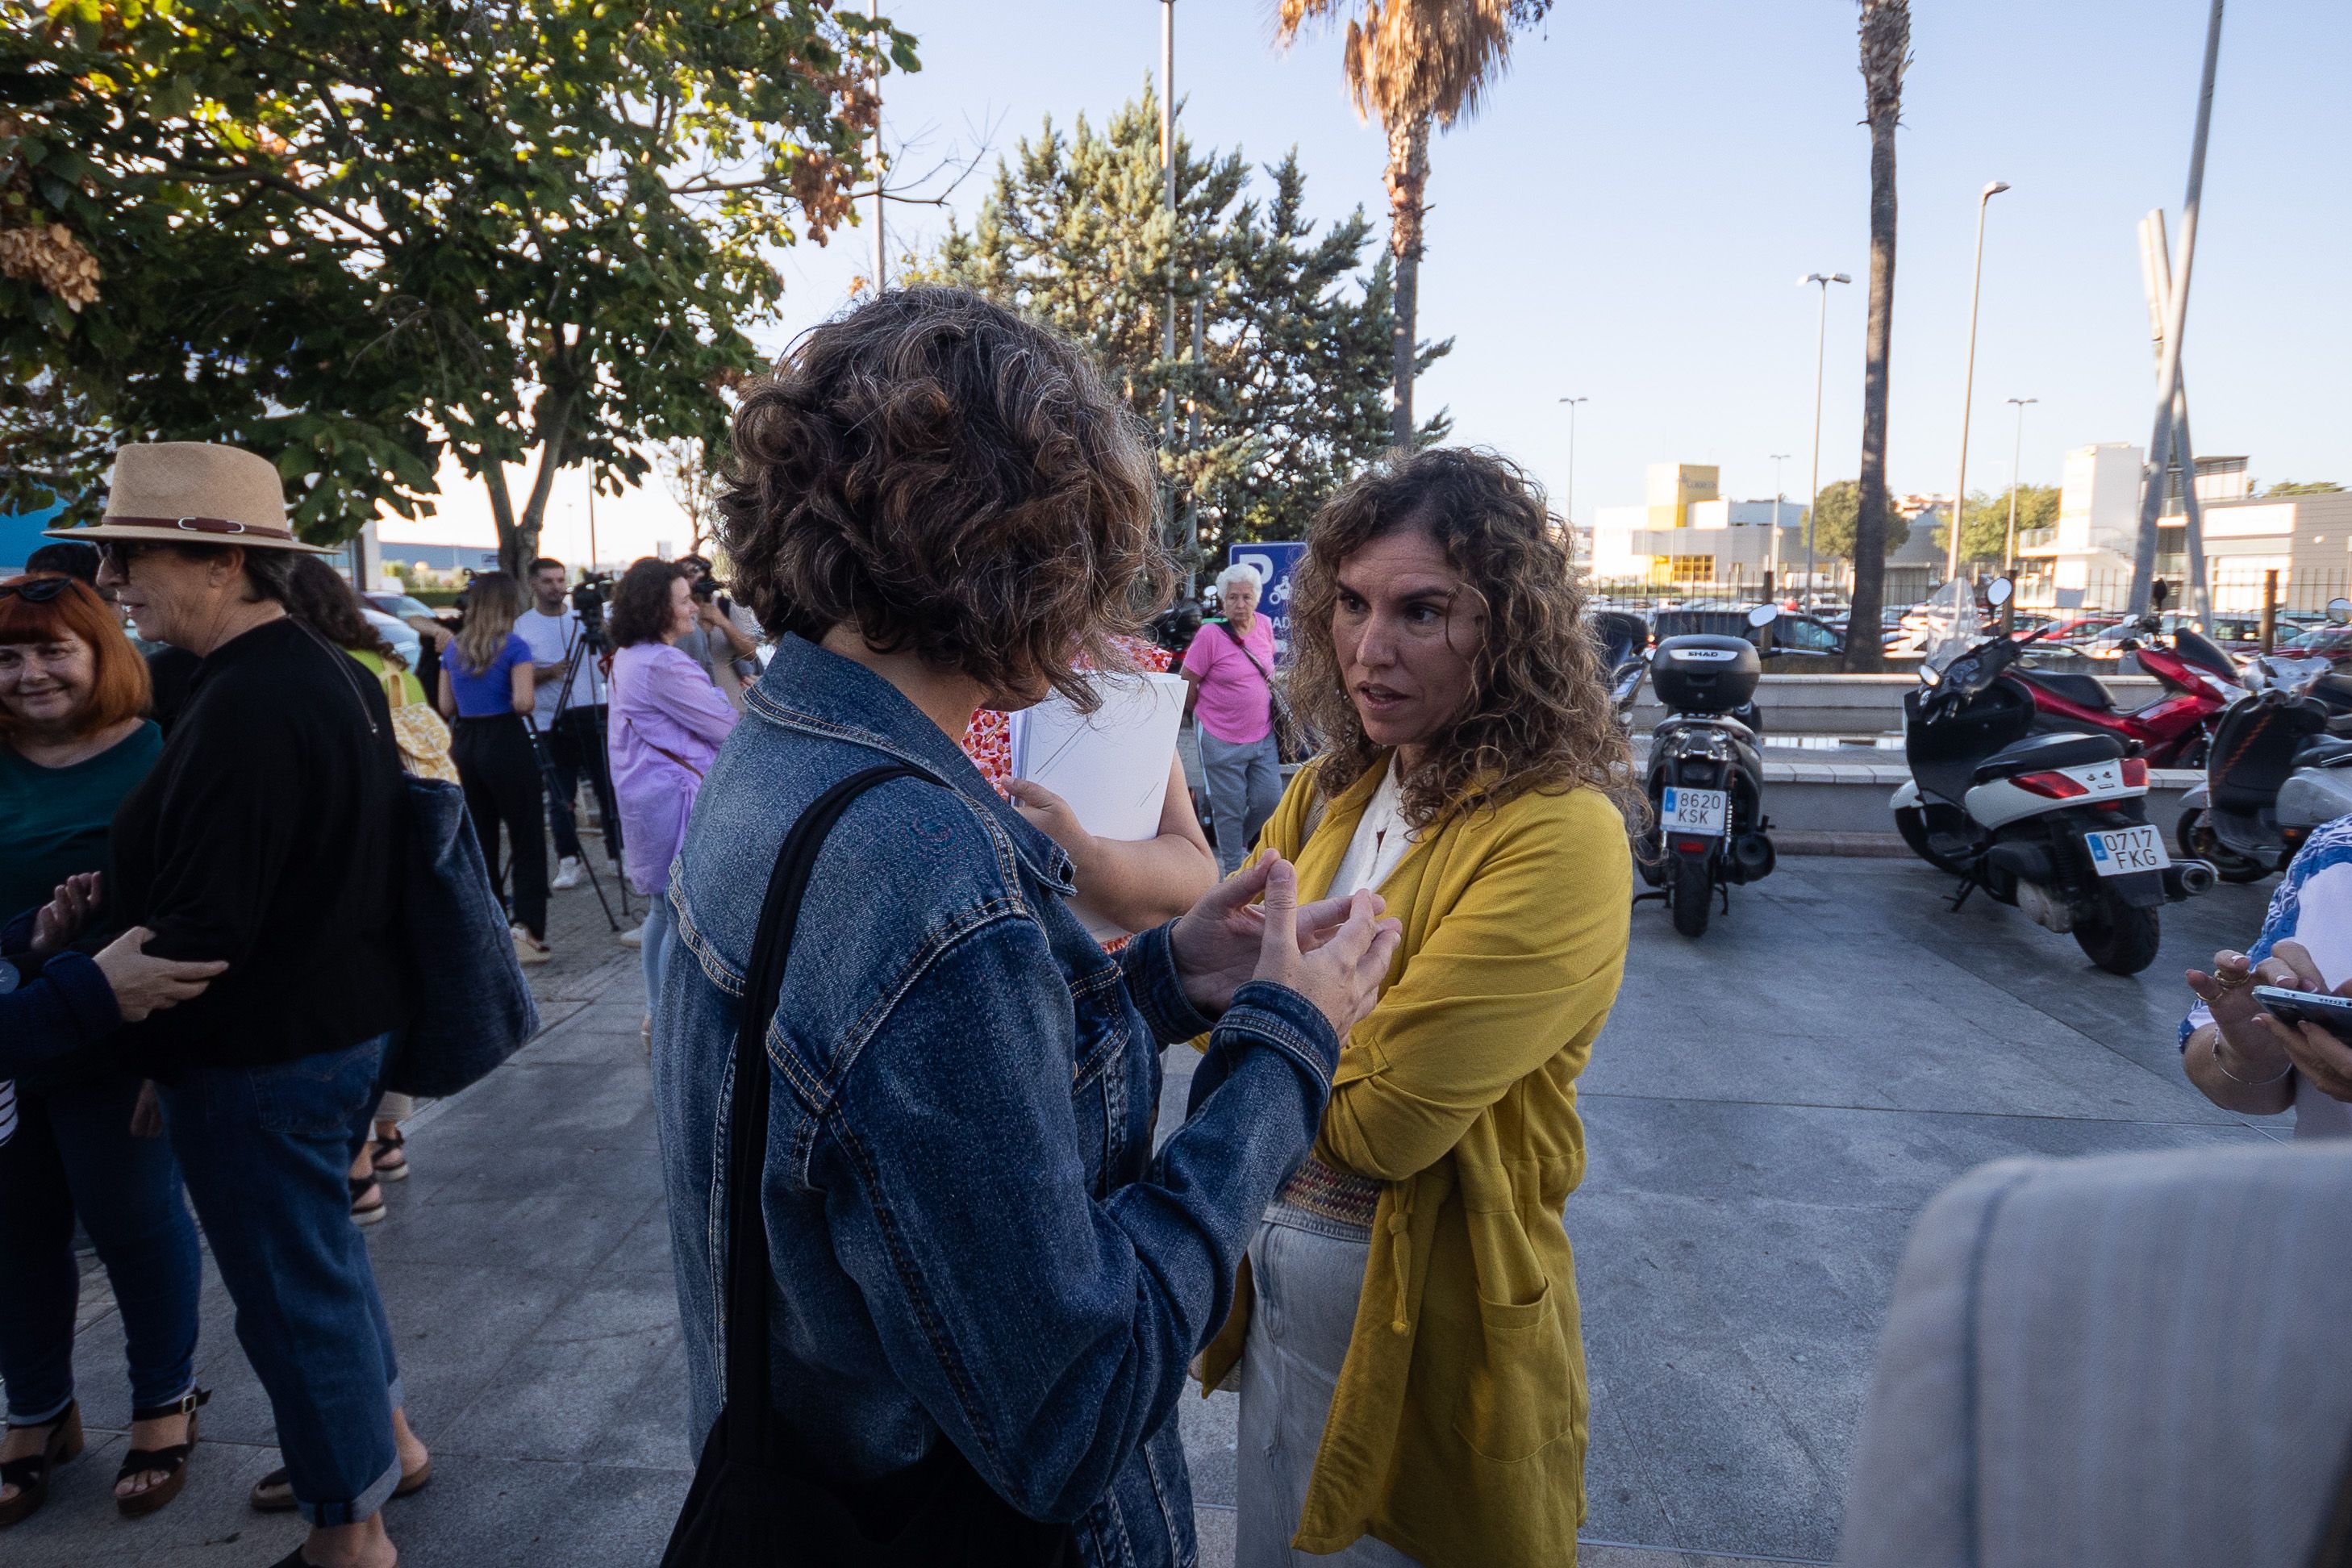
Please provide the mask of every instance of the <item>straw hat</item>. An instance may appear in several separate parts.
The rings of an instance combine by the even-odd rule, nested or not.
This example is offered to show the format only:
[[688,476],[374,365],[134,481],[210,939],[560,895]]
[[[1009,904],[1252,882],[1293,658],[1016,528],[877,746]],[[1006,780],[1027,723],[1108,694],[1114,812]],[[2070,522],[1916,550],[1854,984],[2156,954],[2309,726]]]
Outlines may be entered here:
[[44,531],[47,538],[98,542],[115,540],[223,545],[330,553],[299,540],[289,527],[282,487],[275,465],[257,454],[229,446],[201,443],[161,442],[126,446],[117,452],[105,513],[99,524]]

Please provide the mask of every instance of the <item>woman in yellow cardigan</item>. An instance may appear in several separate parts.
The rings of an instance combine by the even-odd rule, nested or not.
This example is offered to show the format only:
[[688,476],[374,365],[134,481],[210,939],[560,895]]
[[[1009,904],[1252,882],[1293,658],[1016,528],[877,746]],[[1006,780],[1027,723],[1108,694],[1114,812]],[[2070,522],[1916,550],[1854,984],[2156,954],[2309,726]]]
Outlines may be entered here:
[[1360,1568],[1558,1568],[1574,1562],[1588,1426],[1584,1366],[1564,1205],[1585,1168],[1574,1083],[1619,989],[1629,924],[1631,855],[1618,805],[1631,771],[1566,555],[1538,486],[1507,459],[1471,450],[1431,450],[1381,468],[1339,491],[1314,520],[1293,611],[1292,700],[1327,745],[1294,782],[1259,846],[1296,861],[1302,898],[1375,889],[1405,929],[1381,1001],[1346,1041],[1315,1152],[1265,1215],[1228,1322],[1202,1358],[1206,1387],[1241,1373],[1237,1568],[1335,1563]]

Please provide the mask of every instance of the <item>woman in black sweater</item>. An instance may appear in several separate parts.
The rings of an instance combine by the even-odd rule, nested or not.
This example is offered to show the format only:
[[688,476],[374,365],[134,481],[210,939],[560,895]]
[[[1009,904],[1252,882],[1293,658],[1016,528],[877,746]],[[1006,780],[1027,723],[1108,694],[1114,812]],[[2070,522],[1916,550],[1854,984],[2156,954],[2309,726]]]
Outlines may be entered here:
[[159,1083],[170,1137],[236,1311],[238,1338],[271,1401],[293,1500],[314,1527],[305,1547],[284,1562],[329,1568],[385,1568],[395,1557],[378,1512],[394,1490],[422,1485],[427,1457],[399,1415],[399,1384],[390,1333],[362,1239],[350,1222],[346,1170],[368,1119],[390,1037],[408,1018],[407,974],[394,927],[403,801],[400,763],[383,692],[347,658],[286,614],[289,567],[297,552],[274,466],[237,448],[174,443],[125,447],[118,456],[105,521],[72,533],[101,544],[101,578],[144,637],[201,656],[187,701],[151,775],[123,802],[114,826],[119,918],[153,931],[150,950],[163,957],[226,961],[230,968],[205,996],[125,1031],[131,1060]]

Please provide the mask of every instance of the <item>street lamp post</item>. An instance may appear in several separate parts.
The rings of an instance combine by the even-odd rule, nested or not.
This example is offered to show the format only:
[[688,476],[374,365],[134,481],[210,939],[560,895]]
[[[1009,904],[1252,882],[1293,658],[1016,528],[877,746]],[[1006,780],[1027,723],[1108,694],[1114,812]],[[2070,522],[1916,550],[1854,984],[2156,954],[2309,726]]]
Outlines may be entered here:
[[1812,609],[1815,572],[1815,517],[1820,491],[1818,469],[1821,437],[1827,289],[1831,283],[1850,284],[1853,279],[1844,273],[1811,273],[1798,280],[1799,287],[1818,283],[1821,290],[1817,339],[1816,379],[1811,457],[1806,523],[1806,580],[1804,605],[1808,613]]
[[1768,597],[1777,599],[1780,587],[1780,542],[1782,488],[1780,464],[1788,458],[1789,454],[1770,454],[1769,458],[1775,464],[1775,490],[1768,560]]
[[2002,574],[2009,575],[2014,572],[2017,533],[2018,494],[2020,487],[2020,465],[2021,458],[2021,431],[2025,406],[2037,403],[2039,399],[2011,397],[2005,400],[2017,410],[2012,458],[2011,480]]
[[1578,405],[1590,400],[1585,396],[1562,397],[1557,400],[1568,407],[1570,426],[1568,453],[1568,471],[1563,512],[1569,532],[1570,558],[1573,564],[1575,529],[1573,511],[1573,492],[1575,470],[1576,436],[1576,416]]
[[1948,580],[1958,578],[1961,547],[1961,536],[1967,498],[1966,479],[1975,352],[1987,207],[1991,197],[2011,188],[2005,182],[1989,182],[1979,195],[1964,387],[1959,462],[1952,513],[1948,524]]

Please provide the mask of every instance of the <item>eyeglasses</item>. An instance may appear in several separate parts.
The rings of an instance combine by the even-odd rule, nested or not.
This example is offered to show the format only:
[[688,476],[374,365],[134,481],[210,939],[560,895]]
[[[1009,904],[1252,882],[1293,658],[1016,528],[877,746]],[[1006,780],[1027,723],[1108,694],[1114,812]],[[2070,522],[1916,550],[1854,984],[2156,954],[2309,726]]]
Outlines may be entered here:
[[0,601],[11,597],[20,597],[29,604],[45,604],[57,598],[68,591],[74,582],[74,578],[60,575],[37,577],[19,583],[0,584]]

